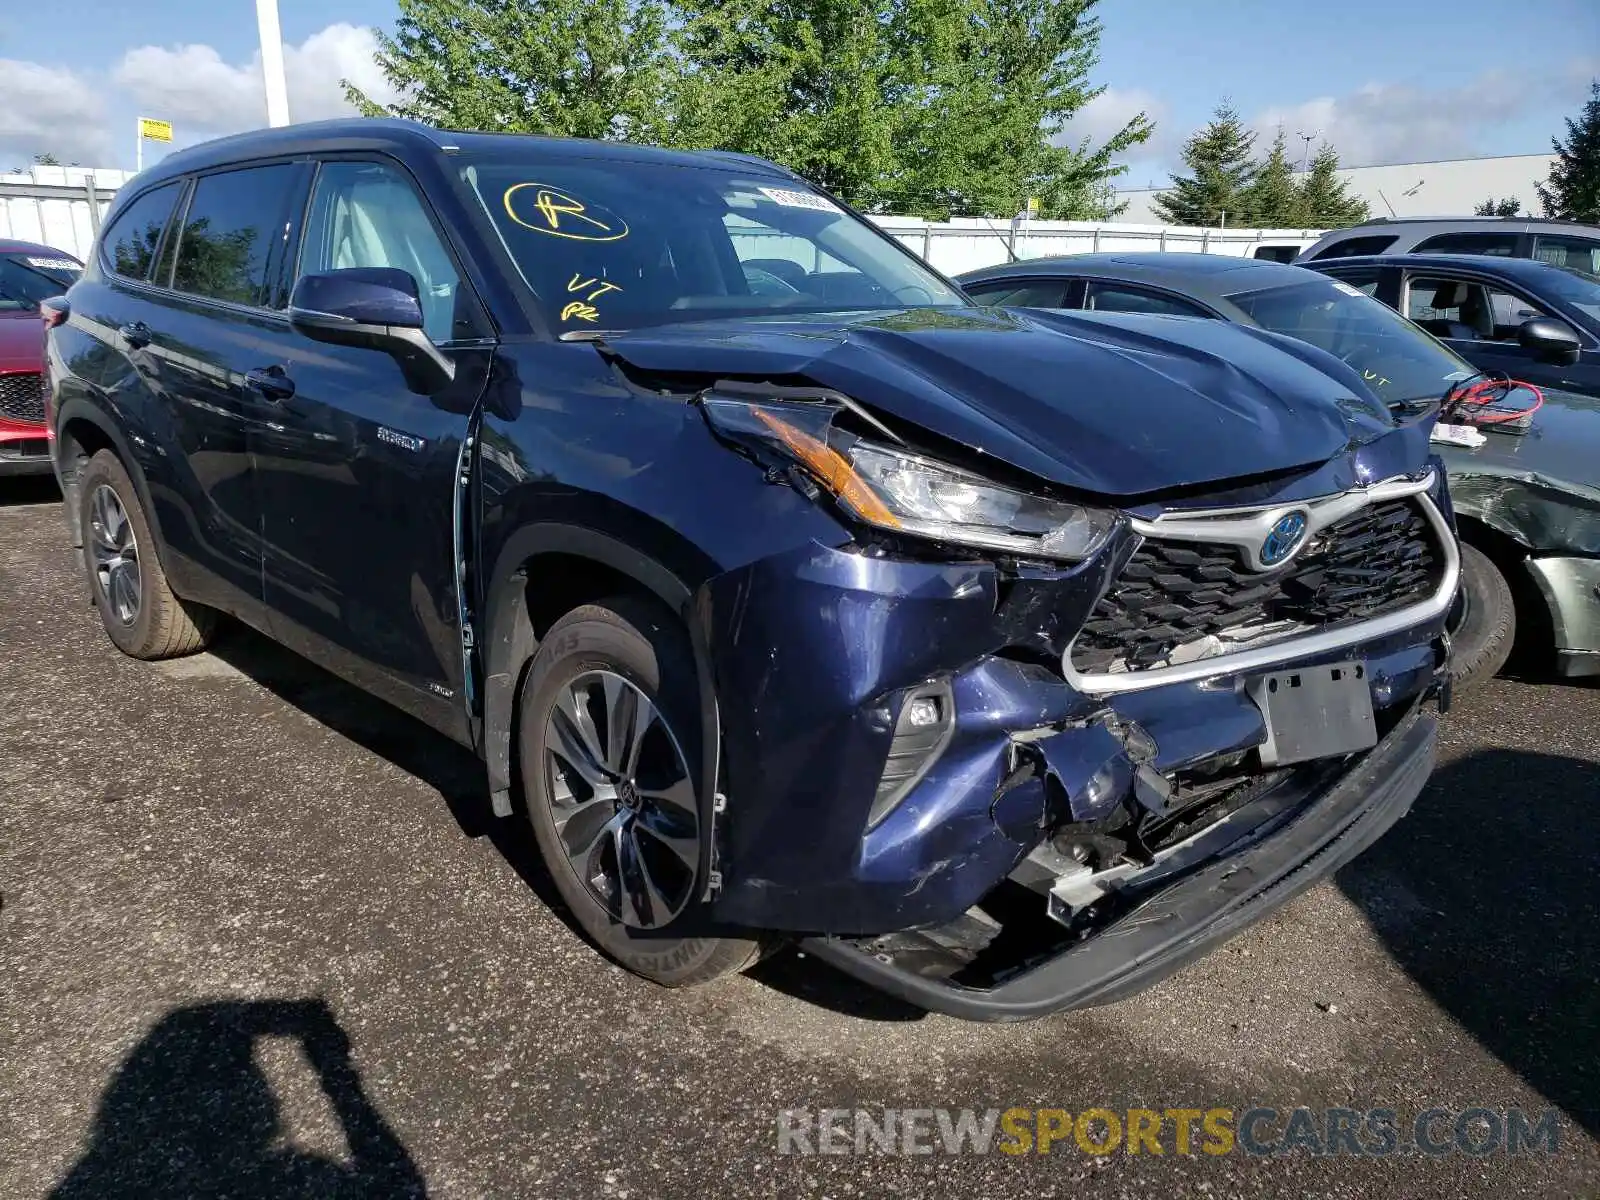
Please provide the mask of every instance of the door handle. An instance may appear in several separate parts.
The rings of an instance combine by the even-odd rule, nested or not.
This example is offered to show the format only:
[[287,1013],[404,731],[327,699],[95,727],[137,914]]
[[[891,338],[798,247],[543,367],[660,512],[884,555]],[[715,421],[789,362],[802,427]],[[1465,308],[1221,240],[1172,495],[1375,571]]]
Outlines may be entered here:
[[120,326],[118,330],[119,335],[130,349],[138,350],[148,346],[152,340],[152,333],[148,326],[142,321],[133,321]]
[[252,369],[246,373],[245,378],[248,385],[270,402],[280,403],[292,397],[295,391],[295,385],[279,365],[270,367]]

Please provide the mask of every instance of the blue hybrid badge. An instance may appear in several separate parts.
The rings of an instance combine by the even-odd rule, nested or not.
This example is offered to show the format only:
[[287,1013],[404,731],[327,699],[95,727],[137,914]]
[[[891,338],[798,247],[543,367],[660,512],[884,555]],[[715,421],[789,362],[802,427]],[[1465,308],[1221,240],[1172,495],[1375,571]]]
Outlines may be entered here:
[[1273,526],[1263,542],[1260,553],[1260,560],[1264,567],[1277,566],[1287,561],[1300,547],[1305,540],[1308,524],[1306,515],[1301,512],[1292,512],[1280,518]]

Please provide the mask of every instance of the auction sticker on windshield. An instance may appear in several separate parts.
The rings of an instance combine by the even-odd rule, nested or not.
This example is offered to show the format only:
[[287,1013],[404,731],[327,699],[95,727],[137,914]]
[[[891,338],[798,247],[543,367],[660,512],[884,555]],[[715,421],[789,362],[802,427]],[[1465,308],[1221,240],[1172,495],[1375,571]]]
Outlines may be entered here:
[[759,190],[767,197],[781,206],[836,213],[841,211],[838,206],[824,197],[811,193],[802,191],[767,187],[763,186]]

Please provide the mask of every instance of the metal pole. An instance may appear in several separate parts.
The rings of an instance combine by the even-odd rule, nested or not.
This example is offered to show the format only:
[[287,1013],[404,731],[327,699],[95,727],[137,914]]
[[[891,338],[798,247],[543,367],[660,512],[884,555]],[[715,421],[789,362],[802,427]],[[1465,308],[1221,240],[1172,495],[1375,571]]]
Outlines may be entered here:
[[256,0],[262,66],[265,82],[268,124],[275,127],[290,124],[277,0]]
[[136,173],[142,170],[142,159],[143,129],[142,118],[136,118]]

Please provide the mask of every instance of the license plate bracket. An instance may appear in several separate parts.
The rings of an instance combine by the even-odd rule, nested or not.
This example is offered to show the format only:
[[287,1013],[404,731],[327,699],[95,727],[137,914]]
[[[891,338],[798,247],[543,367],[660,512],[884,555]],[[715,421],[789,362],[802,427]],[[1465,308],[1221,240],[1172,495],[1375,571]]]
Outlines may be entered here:
[[1246,689],[1264,715],[1267,737],[1260,749],[1262,765],[1277,766],[1354,753],[1374,747],[1378,740],[1366,666],[1358,660],[1264,674],[1248,681]]

